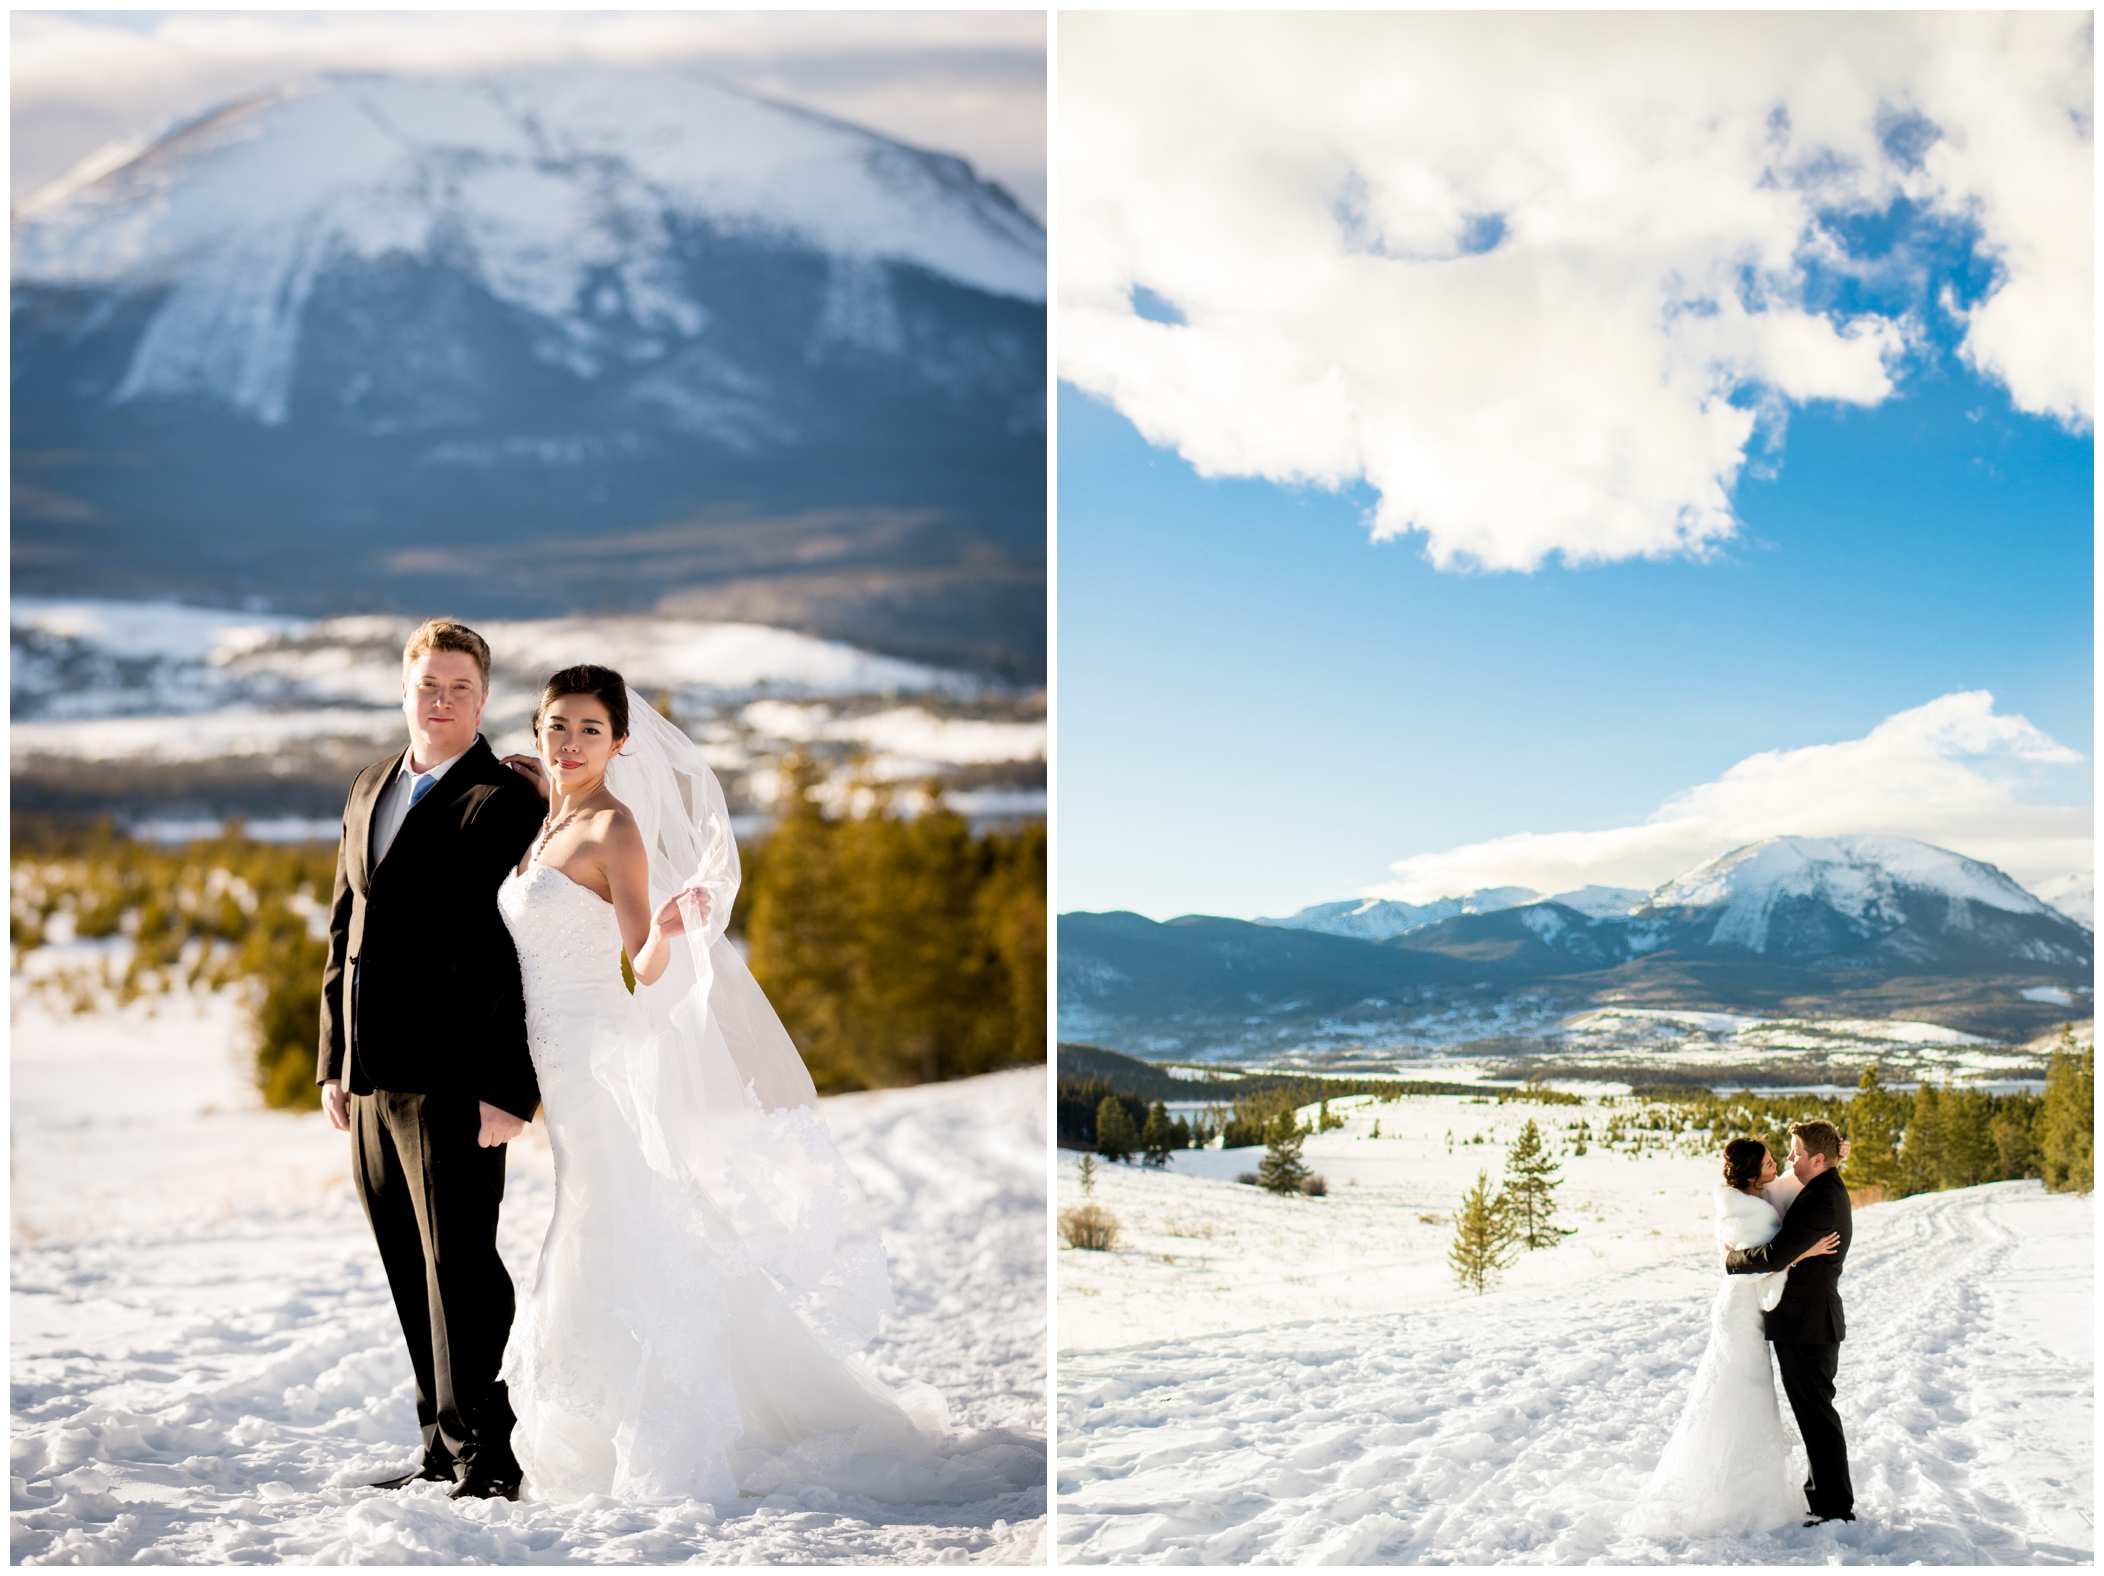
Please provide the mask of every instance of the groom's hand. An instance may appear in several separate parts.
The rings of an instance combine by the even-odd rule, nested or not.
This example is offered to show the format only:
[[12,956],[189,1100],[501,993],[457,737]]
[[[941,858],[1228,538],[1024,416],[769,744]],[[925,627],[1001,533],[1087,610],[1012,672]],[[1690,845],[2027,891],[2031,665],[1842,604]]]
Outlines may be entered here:
[[500,1147],[524,1132],[528,1122],[486,1101],[479,1104],[481,1126],[478,1141],[480,1147]]
[[339,1131],[348,1131],[347,1100],[342,1083],[337,1080],[329,1080],[322,1085],[322,1100],[323,1108],[332,1126]]

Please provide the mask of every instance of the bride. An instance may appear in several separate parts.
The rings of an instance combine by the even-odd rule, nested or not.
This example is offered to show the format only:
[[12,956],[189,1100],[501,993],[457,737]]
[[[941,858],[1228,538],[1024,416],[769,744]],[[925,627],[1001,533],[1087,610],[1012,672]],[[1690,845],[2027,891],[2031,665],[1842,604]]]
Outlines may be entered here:
[[[1648,1536],[1691,1537],[1772,1529],[1803,1519],[1806,1499],[1789,1472],[1789,1443],[1783,1430],[1764,1327],[1764,1313],[1778,1303],[1789,1270],[1763,1276],[1725,1276],[1711,1307],[1710,1336],[1682,1414],[1654,1473],[1624,1522],[1624,1530]],[[1765,1145],[1743,1137],[1726,1143],[1723,1156],[1724,1185],[1715,1194],[1715,1229],[1719,1243],[1728,1249],[1757,1246],[1772,1240],[1800,1186],[1788,1172],[1781,1175]],[[1792,1262],[1835,1252],[1839,1236],[1829,1234]]]
[[633,712],[619,674],[585,665],[552,676],[534,718],[550,804],[543,831],[497,895],[520,960],[531,1045],[557,1170],[555,1212],[500,1370],[518,1419],[512,1442],[531,1498],[727,1499],[807,1483],[890,1500],[952,1497],[951,1470],[936,1448],[947,1422],[943,1399],[928,1385],[889,1390],[857,1355],[892,1304],[884,1256],[861,1192],[832,1146],[801,1058],[725,933],[740,875],[736,846],[720,787],[692,741],[646,706]]

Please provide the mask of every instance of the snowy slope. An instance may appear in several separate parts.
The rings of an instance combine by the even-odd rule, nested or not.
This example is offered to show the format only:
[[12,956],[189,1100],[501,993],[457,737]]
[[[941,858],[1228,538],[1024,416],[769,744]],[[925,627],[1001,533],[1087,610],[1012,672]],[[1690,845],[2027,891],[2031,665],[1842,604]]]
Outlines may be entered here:
[[[240,1074],[237,1015],[224,997],[57,1018],[19,996],[13,1033],[12,1550],[18,1563],[897,1562],[1017,1563],[1039,1559],[1045,1507],[1043,1074],[1036,1071],[823,1101],[825,1117],[871,1199],[890,1257],[899,1306],[869,1353],[887,1378],[925,1378],[944,1392],[977,1502],[903,1509],[821,1493],[786,1493],[720,1507],[450,1503],[435,1487],[387,1497],[359,1487],[413,1459],[416,1431],[407,1358],[366,1224],[348,1188],[347,1142],[317,1117],[259,1111]],[[516,1277],[528,1268],[552,1206],[551,1161],[539,1129],[513,1148],[500,1245]]]
[[[18,598],[11,601],[11,753],[18,782],[30,773],[52,798],[82,773],[104,767],[119,778],[131,818],[154,818],[157,799],[176,799],[190,819],[214,805],[180,769],[198,764],[246,782],[240,808],[324,816],[339,806],[348,774],[400,744],[400,651],[410,620],[368,615],[318,621],[163,603]],[[949,802],[970,814],[1043,814],[1043,708],[1028,692],[785,629],[704,620],[618,617],[479,621],[493,652],[492,690],[483,730],[500,751],[531,750],[529,715],[548,672],[586,660],[617,668],[643,695],[669,697],[678,720],[702,743],[738,810],[764,810],[771,804],[780,756],[799,746],[833,764],[840,794],[863,777],[898,784],[961,778]],[[1005,794],[1005,808],[971,809],[987,793]]]
[[1254,923],[1283,928],[1313,930],[1328,934],[1371,940],[1384,940],[1457,915],[1493,912],[1541,900],[1540,894],[1528,888],[1513,886],[1481,889],[1456,897],[1444,897],[1419,905],[1378,898],[1355,899],[1315,905],[1281,918],[1258,918]]
[[[226,709],[345,702],[394,711],[400,699],[400,646],[412,625],[408,620],[372,616],[311,620],[168,603],[14,598],[9,606],[12,653],[10,711],[12,721],[95,719],[123,716],[194,715]],[[988,686],[963,674],[893,659],[783,629],[695,620],[610,618],[478,622],[498,667],[492,682],[530,686],[557,668],[587,660],[615,668],[649,689],[673,688],[741,698],[753,695],[835,696],[937,693],[963,697]]]
[[1038,677],[1043,673],[1045,237],[1037,223],[962,162],[674,69],[579,65],[474,78],[320,75],[229,105],[121,157],[107,152],[14,210],[12,316],[17,590],[46,596],[163,597],[330,615],[376,609],[536,617],[615,609],[784,626],[908,656]]
[[[1062,1564],[1910,1564],[2089,1563],[2093,1558],[2093,1202],[2014,1182],[1862,1209],[1843,1285],[1850,1318],[1838,1384],[1862,1519],[1853,1526],[1691,1542],[1629,1538],[1616,1524],[1664,1446],[1701,1355],[1718,1266],[1704,1223],[1711,1162],[1675,1157],[1566,1159],[1565,1216],[1580,1232],[1557,1249],[1525,1256],[1502,1288],[1481,1299],[1456,1292],[1443,1261],[1459,1166],[1499,1168],[1498,1152],[1464,1144],[1450,1162],[1435,1152],[1398,1167],[1367,1160],[1356,1188],[1347,1149],[1378,1150],[1357,1117],[1353,1132],[1308,1143],[1333,1187],[1328,1200],[1267,1199],[1231,1182],[1113,1170],[1097,1195],[1139,1227],[1116,1256],[1060,1252],[1059,1559]],[[1434,1102],[1379,1107],[1385,1132],[1417,1133]],[[1074,1201],[1071,1160],[1062,1166],[1062,1203]],[[1507,1138],[1520,1113],[1491,1107]],[[1462,1127],[1455,1101],[1435,1118]],[[1124,1339],[1106,1322],[1116,1301]]]
[[1742,1013],[1796,1020],[1892,1015],[2015,1040],[2041,1032],[2050,1008],[2074,1005],[2090,984],[2094,946],[2090,930],[1988,864],[1903,837],[1863,835],[1815,839],[1780,836],[1733,851],[1644,894],[1594,886],[1549,899],[1491,902],[1508,888],[1444,901],[1467,909],[1426,921],[1423,910],[1385,902],[1320,905],[1288,919],[1249,923],[1192,915],[1157,925],[1130,915],[1061,915],[1061,1034],[1134,1054],[1234,1060],[1331,1051],[1402,1052],[1478,1039],[1542,1039],[1570,1014],[1609,1005]]
[[1903,894],[1928,895],[1954,905],[1969,903],[2026,916],[2059,916],[2057,911],[1992,866],[1909,838],[1885,835],[1856,835],[1825,838],[1776,837],[1735,850],[1655,889],[1642,913],[1700,915],[1712,924],[1711,945],[1738,944],[1759,952],[1769,945],[1771,919],[1778,907],[1794,899],[1820,904],[1867,932],[1904,922],[1900,901]]
[[2094,929],[2094,874],[2090,870],[2065,876],[2043,884],[2037,890],[2037,895],[2087,928]]
[[696,222],[783,239],[841,260],[830,331],[846,339],[886,338],[884,282],[869,265],[909,263],[985,292],[1042,300],[1043,234],[1000,193],[975,181],[963,164],[747,95],[686,71],[568,66],[465,81],[331,74],[217,110],[91,181],[69,177],[33,196],[15,214],[16,283],[149,289],[174,284],[139,344],[116,398],[204,392],[271,425],[287,418],[303,312],[317,277],[339,261],[447,258],[485,283],[495,299],[559,326],[577,368],[701,335],[711,314],[680,279],[675,230]]
[[1604,918],[1629,914],[1644,903],[1648,894],[1641,890],[1592,884],[1553,895],[1546,900],[1577,911],[1592,918]]
[[[2086,925],[2094,878],[2086,874],[2062,878],[2042,900],[1993,867],[1907,837],[1861,833],[1827,838],[1777,837],[1739,847],[1650,891],[1592,885],[1545,897],[1522,887],[1489,888],[1420,905],[1371,898],[1315,905],[1286,918],[1262,918],[1255,922],[1378,941],[1465,914],[1484,914],[1540,903],[1557,903],[1595,919],[1701,913],[1713,925],[1713,942],[1765,949],[1770,918],[1778,905],[1797,898],[1822,904],[1867,931],[1898,920],[1897,897],[1901,892],[1932,895],[1951,903],[1973,902],[2020,915],[2066,912]],[[2057,898],[2064,892],[2072,906],[2062,908]]]

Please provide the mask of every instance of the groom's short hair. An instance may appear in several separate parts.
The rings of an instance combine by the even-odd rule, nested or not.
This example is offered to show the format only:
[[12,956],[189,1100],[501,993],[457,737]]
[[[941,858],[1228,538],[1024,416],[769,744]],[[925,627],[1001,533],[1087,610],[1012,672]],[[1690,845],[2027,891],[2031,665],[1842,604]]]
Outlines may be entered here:
[[489,690],[491,659],[490,648],[481,636],[458,620],[442,617],[427,620],[411,633],[403,651],[404,672],[419,656],[428,652],[445,651],[464,653],[474,658],[480,671],[485,692]]
[[1837,1128],[1830,1122],[1819,1118],[1794,1123],[1790,1129],[1791,1136],[1798,1138],[1808,1153],[1825,1157],[1830,1168],[1839,1167],[1841,1136]]

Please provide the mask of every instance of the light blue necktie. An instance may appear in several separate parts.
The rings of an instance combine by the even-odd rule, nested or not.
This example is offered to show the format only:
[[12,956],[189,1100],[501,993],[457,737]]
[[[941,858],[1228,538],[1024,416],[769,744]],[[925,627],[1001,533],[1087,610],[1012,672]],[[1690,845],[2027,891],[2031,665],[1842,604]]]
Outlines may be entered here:
[[435,783],[436,775],[424,774],[413,776],[410,802],[412,810]]

